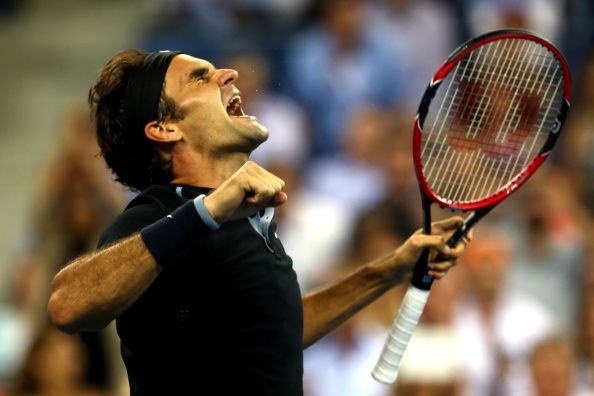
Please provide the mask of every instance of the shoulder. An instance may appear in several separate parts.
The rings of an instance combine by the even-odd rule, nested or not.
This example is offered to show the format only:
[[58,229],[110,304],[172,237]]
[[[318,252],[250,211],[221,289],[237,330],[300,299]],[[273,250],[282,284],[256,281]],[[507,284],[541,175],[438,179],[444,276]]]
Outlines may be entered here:
[[146,226],[158,220],[166,214],[161,207],[155,203],[153,204],[145,204],[133,207],[122,212],[103,233],[99,240],[98,246],[101,247],[105,246],[113,242],[131,235]]
[[[125,211],[118,215],[108,228],[104,231],[100,238],[98,246],[102,247],[118,240],[126,237],[153,223],[174,210],[178,203],[164,202],[163,194],[170,195],[176,193],[167,191],[161,187],[156,195],[152,188],[140,194],[129,203]],[[177,201],[176,197],[166,198]]]

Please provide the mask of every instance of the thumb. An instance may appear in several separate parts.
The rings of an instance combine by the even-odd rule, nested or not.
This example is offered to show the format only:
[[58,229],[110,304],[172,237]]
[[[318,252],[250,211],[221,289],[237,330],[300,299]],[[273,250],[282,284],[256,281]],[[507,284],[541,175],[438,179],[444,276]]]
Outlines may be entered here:
[[274,207],[279,206],[287,202],[288,198],[287,194],[286,193],[281,191],[281,192],[276,193],[273,198],[269,203],[269,206]]

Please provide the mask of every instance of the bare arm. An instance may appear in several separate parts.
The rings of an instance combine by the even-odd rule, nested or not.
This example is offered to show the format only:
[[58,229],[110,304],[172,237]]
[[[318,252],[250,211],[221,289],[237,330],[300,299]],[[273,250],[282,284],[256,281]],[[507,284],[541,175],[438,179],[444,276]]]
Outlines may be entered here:
[[[441,257],[439,262],[432,260],[429,264],[430,274],[438,279],[444,276],[455,263],[456,258],[464,251],[464,244],[460,243],[455,249],[448,250],[445,243],[451,233],[463,221],[458,216],[433,225],[433,235],[425,235],[418,231],[414,234],[399,248],[390,254],[366,265],[355,271],[339,281],[307,295],[303,297],[304,325],[303,347],[306,348],[334,329],[340,324],[369,304],[393,287],[412,277],[412,270],[422,251],[426,248],[433,248]],[[432,254],[433,259],[438,255]]]
[[132,305],[157,277],[161,269],[145,245],[139,232],[104,249],[79,257],[59,272],[55,277],[52,284],[52,293],[48,306],[50,317],[57,327],[64,331],[72,333],[77,331],[103,328]]
[[316,291],[309,293],[303,298],[304,326],[303,346],[306,348],[334,329],[343,322],[379,297],[393,286],[403,280],[395,278],[388,282],[380,270],[381,262],[390,259],[388,257],[362,267],[341,280]]
[[[142,239],[139,232],[106,248],[75,259],[56,275],[52,284],[52,292],[48,305],[48,312],[53,323],[62,330],[71,333],[83,330],[90,330],[103,328],[129,308],[145,291],[159,275],[161,268],[152,255]],[[267,206],[275,206],[284,203],[288,197],[281,191],[284,186],[284,182],[253,163],[248,162],[204,200],[204,204],[209,213],[219,222],[247,217]]]

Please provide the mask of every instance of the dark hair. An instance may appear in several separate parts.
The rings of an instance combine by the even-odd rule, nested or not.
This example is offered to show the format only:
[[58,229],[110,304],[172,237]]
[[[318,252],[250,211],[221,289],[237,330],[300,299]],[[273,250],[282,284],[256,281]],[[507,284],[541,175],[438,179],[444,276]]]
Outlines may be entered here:
[[[101,70],[99,76],[89,92],[88,100],[92,117],[95,123],[98,143],[102,154],[108,166],[112,169],[117,181],[135,190],[142,190],[153,184],[164,184],[172,180],[171,162],[162,157],[154,142],[146,137],[143,130],[127,130],[126,125],[126,117],[128,98],[137,71],[141,66],[148,53],[144,51],[132,50],[127,50],[114,55]],[[166,96],[163,87],[158,108],[158,121],[182,119],[183,113],[175,101],[171,98]]]

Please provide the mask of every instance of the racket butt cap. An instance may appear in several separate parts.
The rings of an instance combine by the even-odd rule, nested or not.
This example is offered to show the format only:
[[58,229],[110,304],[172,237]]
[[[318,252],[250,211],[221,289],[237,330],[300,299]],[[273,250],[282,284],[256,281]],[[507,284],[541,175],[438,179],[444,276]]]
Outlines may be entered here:
[[371,375],[375,380],[381,383],[389,385],[395,383],[397,378],[397,373],[396,373],[392,375],[386,375],[384,372],[383,374],[380,368],[377,367],[372,370]]

